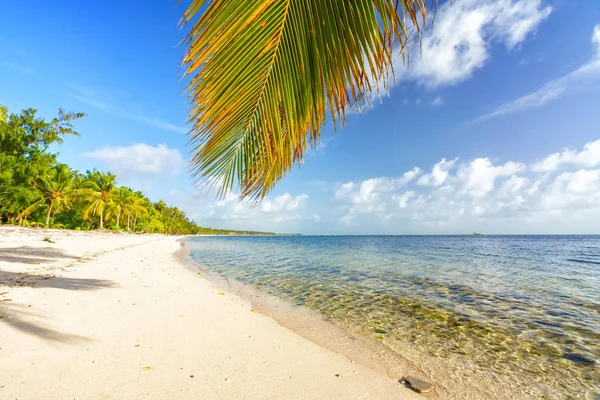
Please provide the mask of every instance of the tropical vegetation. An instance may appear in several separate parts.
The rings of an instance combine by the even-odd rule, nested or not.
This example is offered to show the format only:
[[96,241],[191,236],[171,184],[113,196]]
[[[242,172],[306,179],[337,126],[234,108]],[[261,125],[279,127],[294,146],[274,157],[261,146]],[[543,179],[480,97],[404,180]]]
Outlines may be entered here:
[[221,195],[238,186],[242,197],[262,199],[294,165],[301,164],[308,149],[319,145],[320,130],[330,116],[334,126],[344,123],[349,109],[369,102],[370,94],[387,85],[394,58],[399,54],[406,55],[405,50],[413,37],[417,38],[427,19],[426,0],[193,0],[182,18],[182,25],[190,27],[186,41],[187,49],[183,61],[186,75],[190,76],[188,91],[192,106],[190,114],[194,155],[192,162],[198,180],[220,185]]
[[[51,147],[61,144],[67,135],[78,135],[71,123],[83,117],[83,113],[69,113],[60,109],[57,117],[48,122],[36,115],[36,110],[30,109],[24,110],[19,114],[9,114],[3,106],[0,123],[0,224],[12,223],[27,226],[40,226],[83,230],[96,229],[110,229],[137,232],[175,234],[227,234],[235,232],[199,227],[186,216],[184,212],[161,201],[153,202],[141,192],[128,187],[117,185],[117,176],[112,173],[94,170],[81,173],[57,161],[57,154],[51,151]],[[252,234],[255,232],[236,232],[244,234]]]

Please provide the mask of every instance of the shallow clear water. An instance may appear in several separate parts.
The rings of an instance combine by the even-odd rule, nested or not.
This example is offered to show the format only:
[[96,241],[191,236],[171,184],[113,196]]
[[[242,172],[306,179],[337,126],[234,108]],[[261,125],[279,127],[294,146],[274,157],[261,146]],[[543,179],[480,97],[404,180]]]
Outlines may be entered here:
[[600,236],[290,236],[286,237],[196,237],[190,239],[191,256],[207,268],[303,306],[319,311],[337,322],[354,326],[368,334],[380,337],[385,336],[411,344],[432,355],[442,357],[458,354],[500,374],[511,375],[527,384],[528,376],[548,381],[549,385],[563,391],[565,395],[592,397],[600,389]]

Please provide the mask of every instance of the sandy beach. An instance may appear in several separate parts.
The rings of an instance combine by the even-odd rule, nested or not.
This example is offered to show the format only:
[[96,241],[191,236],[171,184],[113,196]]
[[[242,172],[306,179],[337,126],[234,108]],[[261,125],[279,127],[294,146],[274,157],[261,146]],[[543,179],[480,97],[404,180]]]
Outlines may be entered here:
[[273,319],[254,311],[250,302],[219,288],[182,263],[176,254],[181,248],[180,237],[169,236],[40,230],[0,226],[0,397],[8,399],[360,399],[423,399],[391,378],[324,348],[280,325]]

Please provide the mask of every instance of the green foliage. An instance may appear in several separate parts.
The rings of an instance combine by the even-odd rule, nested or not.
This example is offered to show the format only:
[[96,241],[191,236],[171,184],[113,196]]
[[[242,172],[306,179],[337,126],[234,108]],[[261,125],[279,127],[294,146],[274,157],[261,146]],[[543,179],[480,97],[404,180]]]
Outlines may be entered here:
[[[198,227],[178,207],[170,207],[163,201],[153,203],[141,192],[116,184],[117,175],[100,171],[88,171],[83,174],[71,169],[66,165],[57,163],[56,154],[49,152],[49,145],[62,143],[64,135],[79,135],[73,130],[72,122],[84,116],[80,113],[67,113],[60,109],[57,117],[49,122],[35,116],[37,110],[29,109],[17,114],[11,114],[0,122],[0,223],[15,223],[25,226],[47,226],[80,230],[103,229],[125,230],[132,232],[175,234],[231,234],[236,232]],[[252,232],[240,232],[240,234],[256,234]]]

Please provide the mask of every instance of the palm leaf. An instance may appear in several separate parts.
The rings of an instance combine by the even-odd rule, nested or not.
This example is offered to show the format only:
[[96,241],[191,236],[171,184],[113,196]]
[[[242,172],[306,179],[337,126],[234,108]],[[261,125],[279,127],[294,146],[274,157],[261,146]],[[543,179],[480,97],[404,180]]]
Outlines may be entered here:
[[17,219],[22,219],[26,218],[31,214],[39,210],[45,205],[46,205],[46,199],[42,197],[41,199],[33,203],[23,210],[17,217]]
[[7,121],[8,111],[7,107],[1,104],[0,105],[0,123],[3,123]]
[[194,0],[183,16],[182,23],[192,25],[186,40],[188,48],[183,60],[186,75],[192,75],[188,88],[192,108],[190,112],[193,174],[202,181],[219,183],[221,196],[239,185],[242,197],[263,198],[293,166],[301,163],[309,147],[318,147],[321,128],[329,115],[335,126],[344,122],[347,110],[358,102],[378,81],[386,83],[392,60],[392,50],[397,47],[403,50],[409,38],[409,27],[418,27],[425,23],[426,7],[422,0]]

